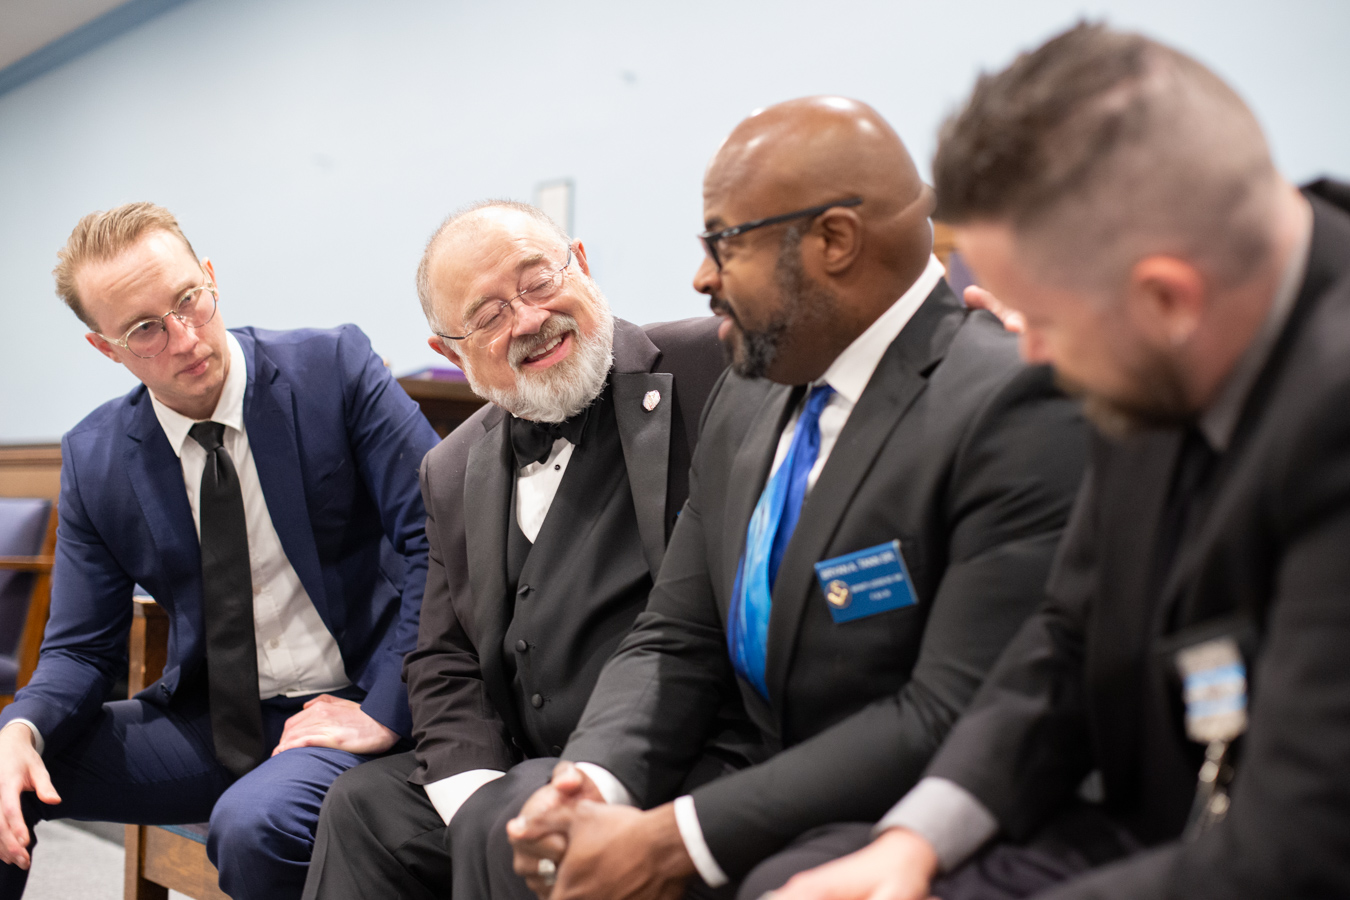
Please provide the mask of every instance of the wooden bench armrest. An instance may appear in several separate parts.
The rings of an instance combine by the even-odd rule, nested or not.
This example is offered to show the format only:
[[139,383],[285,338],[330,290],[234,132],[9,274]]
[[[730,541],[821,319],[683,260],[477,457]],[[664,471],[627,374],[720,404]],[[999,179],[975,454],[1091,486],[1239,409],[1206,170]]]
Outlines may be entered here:
[[54,563],[54,556],[0,556],[0,569],[44,573],[52,571]]

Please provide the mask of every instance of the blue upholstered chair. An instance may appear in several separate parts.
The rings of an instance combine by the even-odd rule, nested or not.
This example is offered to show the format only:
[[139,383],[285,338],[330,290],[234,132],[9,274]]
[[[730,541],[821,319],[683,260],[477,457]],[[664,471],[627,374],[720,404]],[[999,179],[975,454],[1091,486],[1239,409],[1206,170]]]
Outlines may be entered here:
[[50,576],[55,540],[55,526],[51,500],[41,498],[0,498],[0,708],[8,703],[17,689],[27,682],[36,664],[37,653],[46,621],[50,594]]

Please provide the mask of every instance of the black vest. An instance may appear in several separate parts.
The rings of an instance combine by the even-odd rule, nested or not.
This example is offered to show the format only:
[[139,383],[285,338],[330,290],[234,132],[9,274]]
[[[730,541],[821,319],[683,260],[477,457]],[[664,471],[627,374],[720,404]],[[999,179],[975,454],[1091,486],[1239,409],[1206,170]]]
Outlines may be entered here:
[[514,590],[513,614],[502,643],[504,666],[513,686],[513,697],[529,743],[521,748],[526,756],[558,755],[578,721],[602,667],[645,605],[653,580],[645,560],[610,389],[607,385],[588,413],[586,425],[533,546],[517,526],[514,492],[507,537],[508,590]]

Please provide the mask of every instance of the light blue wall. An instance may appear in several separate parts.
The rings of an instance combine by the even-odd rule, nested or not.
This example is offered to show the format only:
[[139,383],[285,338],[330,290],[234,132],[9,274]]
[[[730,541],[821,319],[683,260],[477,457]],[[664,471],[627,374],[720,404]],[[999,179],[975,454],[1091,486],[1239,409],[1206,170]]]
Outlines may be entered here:
[[594,273],[620,316],[651,321],[704,313],[707,304],[687,286],[698,259],[701,169],[723,135],[752,108],[796,95],[839,92],[868,100],[891,120],[926,167],[939,120],[960,100],[981,68],[995,67],[1086,13],[1147,31],[1194,53],[1239,87],[1267,125],[1281,169],[1297,180],[1328,171],[1349,175],[1350,5],[1341,0],[1186,2],[1182,0],[917,2],[600,2],[446,2],[442,0],[192,0],[0,98],[0,441],[52,441],[96,404],[133,386],[130,376],[85,345],[80,324],[54,298],[49,274],[57,249],[81,214],[136,199],[152,199],[175,211],[199,252],[215,260],[226,322],[282,328],[356,321],[400,373],[433,361],[412,285],[423,241],[447,211],[485,195],[530,199],[535,183],[568,175],[576,180],[575,233],[586,241]]

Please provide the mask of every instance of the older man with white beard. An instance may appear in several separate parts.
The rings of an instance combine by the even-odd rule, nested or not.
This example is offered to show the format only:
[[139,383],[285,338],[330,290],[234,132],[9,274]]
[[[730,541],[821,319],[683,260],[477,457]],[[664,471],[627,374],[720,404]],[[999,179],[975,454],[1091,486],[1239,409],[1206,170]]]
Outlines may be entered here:
[[[417,275],[419,295],[433,333],[431,348],[462,368],[475,392],[491,401],[426,456],[420,475],[428,512],[429,572],[417,649],[405,661],[417,750],[356,768],[333,784],[323,809],[305,897],[450,896],[453,858],[483,851],[463,844],[452,824],[495,814],[506,802],[518,804],[536,785],[516,785],[508,771],[523,759],[556,756],[574,728],[603,664],[644,606],[674,523],[688,493],[687,474],[704,401],[725,366],[713,316],[641,328],[614,318],[589,273],[586,251],[533,206],[490,200],[451,216],[430,240]],[[730,697],[721,736],[709,747],[701,770],[708,779],[745,763],[755,750],[743,731],[739,703]]]

